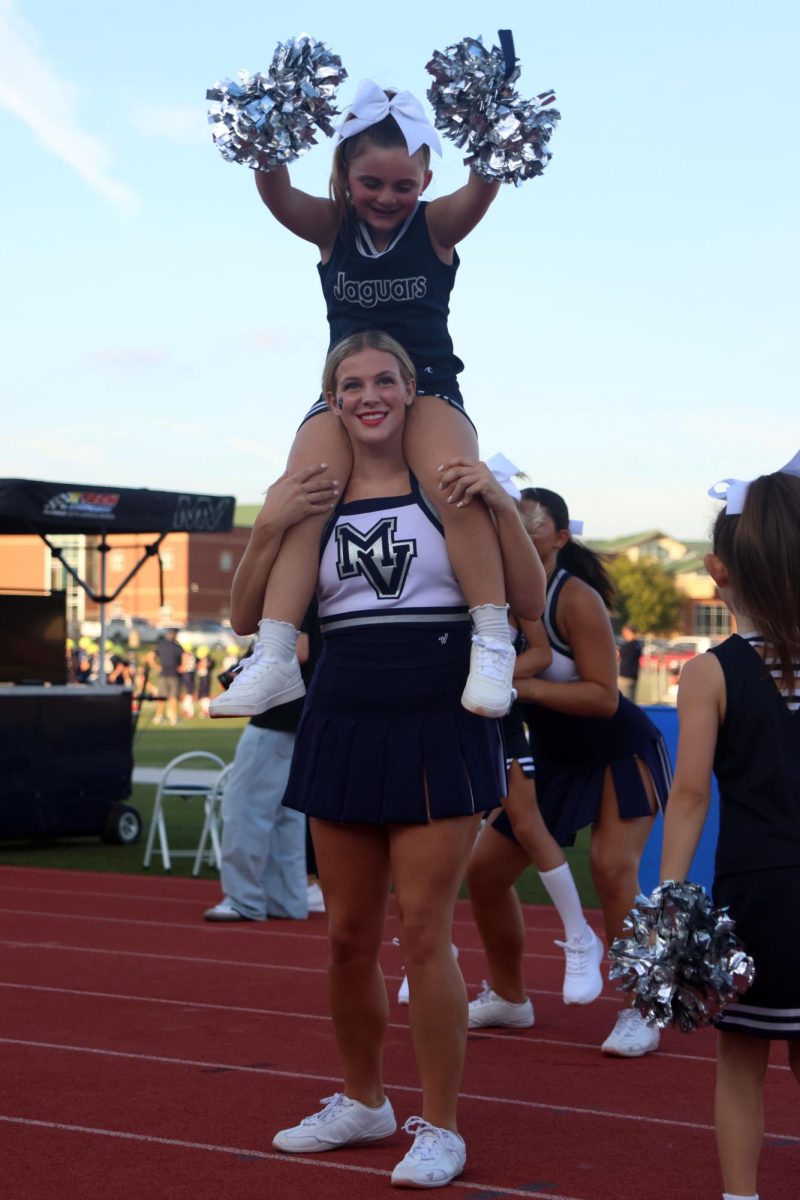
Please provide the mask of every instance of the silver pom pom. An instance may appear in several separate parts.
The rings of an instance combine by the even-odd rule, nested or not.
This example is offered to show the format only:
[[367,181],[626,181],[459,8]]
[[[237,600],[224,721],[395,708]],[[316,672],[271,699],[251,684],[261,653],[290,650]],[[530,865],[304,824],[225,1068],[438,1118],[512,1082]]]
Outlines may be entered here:
[[548,106],[556,99],[551,90],[528,101],[521,100],[513,85],[519,77],[517,62],[495,46],[487,50],[480,39],[466,38],[442,52],[435,51],[426,69],[435,79],[427,94],[435,113],[434,125],[459,146],[467,146],[469,153],[463,161],[487,181],[511,182],[518,186],[527,179],[540,175],[552,156],[548,143],[561,114]]
[[328,137],[334,133],[333,121],[339,114],[332,102],[337,87],[348,76],[339,57],[308,35],[302,34],[277,46],[267,73],[238,72],[238,83],[226,78],[206,91],[206,98],[214,103],[208,114],[214,140],[224,158],[260,170],[269,170],[292,162],[307,152],[311,145],[316,144],[315,129],[321,129]]
[[688,1031],[707,1025],[720,1010],[750,986],[755,974],[754,962],[744,951],[734,932],[734,923],[725,909],[715,909],[701,885],[668,881],[654,889],[650,897],[640,896],[624,924],[632,936],[615,939],[609,952],[612,965],[609,978],[620,980],[620,989],[633,994],[634,1005],[650,1024],[665,1028],[672,1025]]

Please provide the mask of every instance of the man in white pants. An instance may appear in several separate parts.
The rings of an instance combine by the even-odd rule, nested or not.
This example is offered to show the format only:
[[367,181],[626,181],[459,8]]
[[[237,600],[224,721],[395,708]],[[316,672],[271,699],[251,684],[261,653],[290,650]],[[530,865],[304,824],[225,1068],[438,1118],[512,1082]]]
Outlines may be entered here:
[[[204,914],[205,920],[216,922],[257,921],[272,918],[306,919],[309,911],[325,911],[318,884],[308,884],[306,862],[306,815],[282,806],[294,745],[294,736],[304,701],[297,699],[252,718],[240,737],[222,803],[223,818],[221,876],[224,898]],[[305,673],[309,671],[309,636],[303,633],[298,643],[298,653]]]

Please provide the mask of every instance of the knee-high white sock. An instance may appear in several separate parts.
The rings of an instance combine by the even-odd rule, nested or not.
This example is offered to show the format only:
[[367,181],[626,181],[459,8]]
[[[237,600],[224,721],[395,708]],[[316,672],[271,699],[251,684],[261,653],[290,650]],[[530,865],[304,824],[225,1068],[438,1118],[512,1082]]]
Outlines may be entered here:
[[486,604],[474,607],[469,610],[473,625],[473,633],[482,637],[512,642],[514,635],[508,621],[508,605],[501,605]]
[[568,863],[565,862],[559,866],[546,872],[539,872],[539,876],[562,920],[567,941],[582,938],[588,926],[574,880]]
[[268,618],[262,618],[258,626],[258,642],[264,652],[275,657],[280,661],[288,662],[296,655],[296,645],[299,634],[298,630],[289,622],[278,621]]

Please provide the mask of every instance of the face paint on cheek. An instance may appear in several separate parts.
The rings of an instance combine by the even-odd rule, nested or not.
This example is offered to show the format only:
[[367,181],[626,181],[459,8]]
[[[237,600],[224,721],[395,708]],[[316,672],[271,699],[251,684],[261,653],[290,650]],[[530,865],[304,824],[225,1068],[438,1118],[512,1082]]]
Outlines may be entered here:
[[338,396],[336,401],[337,407],[340,411],[343,409],[344,401],[344,396]]

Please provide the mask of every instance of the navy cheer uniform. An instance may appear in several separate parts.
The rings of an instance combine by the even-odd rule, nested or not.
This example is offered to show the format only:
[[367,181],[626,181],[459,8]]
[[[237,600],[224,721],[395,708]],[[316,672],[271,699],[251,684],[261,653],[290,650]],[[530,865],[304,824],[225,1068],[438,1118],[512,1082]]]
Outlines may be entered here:
[[[383,330],[404,346],[415,368],[418,395],[437,395],[455,406],[464,407],[457,379],[465,364],[455,355],[448,329],[449,301],[459,263],[455,250],[452,264],[442,263],[431,242],[426,219],[427,203],[422,200],[382,253],[374,251],[365,225],[350,213],[339,231],[329,261],[317,264],[330,328],[329,351],[347,336],[370,330]],[[307,418],[327,408],[322,399],[311,408]]]
[[468,610],[448,560],[442,529],[412,476],[410,494],[340,504],[324,536],[317,595],[324,647],[308,693],[296,739],[294,757],[284,803],[316,817],[345,822],[420,822],[487,811],[497,807],[506,790],[501,723],[469,713],[459,702],[469,669],[471,626]]
[[800,695],[783,695],[779,689],[780,672],[768,666],[750,642],[762,645],[762,638],[733,636],[709,652],[718,659],[725,679],[726,713],[718,734],[714,765],[720,796],[720,826],[716,853],[714,891],[715,904],[728,907],[739,935],[755,963],[755,981],[749,990],[717,1016],[715,1023],[721,1030],[769,1038],[800,1039],[800,963],[796,951],[797,914],[800,909]]
[[[507,770],[510,771],[512,762],[517,761],[525,778],[534,779],[534,763],[521,709],[519,703],[514,700],[507,715],[502,719],[504,737],[506,748],[506,760]],[[514,637],[514,648],[517,655],[521,654],[526,648],[526,641],[521,631],[512,627],[512,633]]]
[[[665,806],[671,781],[671,768],[663,737],[642,710],[621,695],[616,713],[609,719],[568,714],[536,704],[520,704],[521,711],[527,725],[534,762],[538,804],[546,825],[561,846],[574,845],[576,832],[598,820],[606,771],[610,770],[622,819],[651,815],[650,802],[640,775],[637,760],[648,768],[661,809]],[[563,569],[557,569],[548,582],[546,604],[543,620],[552,652],[552,664],[538,677],[564,683],[578,680],[571,649],[559,629],[557,615],[560,592],[571,575]],[[494,829],[513,838],[510,822],[503,811],[494,822]]]

